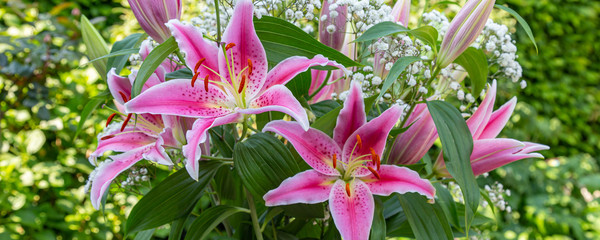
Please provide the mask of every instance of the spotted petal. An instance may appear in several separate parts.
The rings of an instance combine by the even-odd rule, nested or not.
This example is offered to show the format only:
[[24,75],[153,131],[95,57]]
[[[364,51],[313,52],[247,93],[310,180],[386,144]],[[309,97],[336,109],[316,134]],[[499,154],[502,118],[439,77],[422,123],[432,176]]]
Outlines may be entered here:
[[309,128],[306,132],[298,122],[290,122],[282,120],[277,120],[269,123],[263,128],[264,132],[268,131],[277,133],[286,139],[291,143],[302,158],[314,169],[323,174],[333,176],[340,176],[339,172],[333,168],[333,155],[336,154],[339,162],[341,155],[340,149],[331,138],[324,133],[313,128]]
[[208,86],[208,91],[205,90],[201,82],[192,87],[189,79],[175,79],[155,86],[142,93],[138,96],[125,104],[126,111],[130,113],[141,113],[164,114],[203,118],[218,117],[233,112],[230,109],[233,105],[229,97],[220,89],[212,84]]
[[218,81],[219,77],[214,72],[219,72],[218,59],[219,51],[216,44],[203,38],[202,32],[197,28],[191,25],[184,24],[177,20],[170,20],[166,25],[171,31],[181,51],[185,53],[185,61],[188,67],[193,70],[195,69],[197,63],[202,59],[204,59],[202,65],[204,66],[198,68],[199,75],[201,79],[208,75],[211,80]]
[[[121,123],[114,123],[116,124],[111,124],[110,129],[104,134],[98,136],[98,145],[95,151],[91,153],[89,159],[91,163],[95,165],[96,158],[101,155],[107,151],[125,152],[156,142],[156,136],[152,136],[144,132],[136,131],[138,129],[131,127],[126,127],[121,133],[120,128]],[[108,138],[109,135],[114,135],[114,137]]]
[[282,85],[278,85],[268,89],[256,98],[251,101],[248,109],[240,109],[239,112],[246,114],[257,114],[269,111],[278,111],[289,115],[299,123],[305,130],[309,128],[309,123],[306,111],[293,95],[289,89]]
[[374,212],[374,200],[371,192],[366,184],[359,180],[352,181],[349,188],[350,192],[350,196],[348,196],[346,189],[346,183],[339,179],[334,185],[329,198],[329,206],[332,218],[343,239],[348,240],[366,240],[369,238]]
[[116,72],[115,68],[111,68],[108,74],[107,78],[107,82],[108,88],[111,94],[117,103],[122,104],[125,102],[122,97],[121,93],[128,98],[131,96],[131,92],[132,86],[128,78],[119,76]]
[[378,195],[388,196],[395,192],[402,194],[409,192],[415,192],[425,196],[433,200],[435,193],[435,189],[429,181],[421,178],[418,173],[408,168],[391,165],[382,165],[378,172],[380,179],[373,175],[372,174],[365,177],[361,178],[369,188],[373,194]]
[[347,140],[349,136],[366,123],[366,119],[365,108],[363,98],[362,89],[358,82],[352,81],[348,96],[341,111],[337,118],[337,123],[333,134],[333,138],[340,148],[342,148]]
[[315,170],[307,170],[285,180],[280,185],[280,186],[266,193],[263,198],[266,206],[288,205],[298,203],[312,204],[326,201],[329,197],[332,187],[335,182],[336,177],[329,176],[322,174]]

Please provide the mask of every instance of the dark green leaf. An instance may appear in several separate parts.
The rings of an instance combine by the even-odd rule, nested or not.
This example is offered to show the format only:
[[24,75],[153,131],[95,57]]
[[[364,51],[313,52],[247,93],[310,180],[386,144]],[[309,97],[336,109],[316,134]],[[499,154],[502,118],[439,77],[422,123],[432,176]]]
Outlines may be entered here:
[[374,197],[375,203],[374,215],[371,229],[370,238],[370,239],[374,240],[385,239],[386,235],[386,222],[384,216],[384,208],[383,203],[380,197]]
[[155,229],[150,229],[148,230],[140,231],[136,236],[134,239],[135,240],[150,240],[152,237],[154,233]]
[[439,101],[427,101],[427,107],[431,114],[441,140],[445,164],[448,171],[456,181],[461,188],[467,206],[468,206],[465,217],[467,221],[466,227],[468,229],[479,204],[480,196],[480,192],[471,167],[470,158],[473,147],[473,140],[468,127],[460,112],[453,106],[447,102]]
[[347,67],[352,66],[362,66],[338,51],[327,46],[319,42],[313,37],[291,23],[278,18],[268,16],[264,16],[260,19],[254,18],[254,24],[256,32],[265,49],[269,63],[273,65],[280,62],[285,59],[294,56],[303,56],[311,58],[318,54],[320,54]]
[[509,13],[514,17],[515,17],[521,26],[522,26],[526,33],[529,38],[534,45],[536,50],[536,54],[538,52],[538,48],[532,31],[526,20],[521,17],[517,12],[510,8],[502,5],[496,4],[494,6],[505,11]]
[[172,240],[177,240],[181,239],[187,218],[188,217],[181,217],[183,218],[179,218],[172,221],[170,228],[169,239]]
[[378,38],[393,34],[410,31],[409,29],[401,25],[388,21],[382,22],[375,25],[367,30],[358,38],[353,42],[362,42],[379,39]]
[[265,125],[270,122],[274,120],[284,119],[282,118],[286,115],[284,113],[273,111],[269,111],[271,112],[267,112],[255,115],[256,117],[257,128],[258,130],[262,130]]
[[428,204],[425,197],[415,193],[408,193],[406,194],[400,195],[399,199],[412,229],[416,239],[430,239],[434,240],[447,239],[452,240],[453,238],[452,232],[448,223],[440,210],[438,213],[433,204]]
[[88,119],[94,110],[103,103],[107,100],[104,98],[98,98],[94,97],[89,100],[84,107],[81,113],[80,118],[75,135],[74,134],[74,138],[75,140],[82,130],[86,120]]
[[445,214],[449,222],[455,227],[459,227],[459,220],[456,205],[453,198],[448,189],[444,187],[439,183],[433,183],[436,190],[436,196],[438,197],[437,202],[441,207]]
[[468,72],[472,88],[471,93],[475,96],[479,96],[485,85],[487,81],[488,73],[488,64],[486,54],[482,50],[472,47],[468,47],[454,62],[462,66]]
[[115,68],[116,74],[119,74],[126,64],[131,53],[135,53],[139,52],[139,48],[135,48],[137,44],[144,34],[139,33],[135,33],[126,37],[122,40],[114,43],[111,50],[111,54],[119,52],[123,53],[123,51],[128,50],[130,51],[126,53],[119,55],[115,55],[109,58],[107,64],[107,69]]
[[434,27],[426,25],[409,31],[409,33],[426,44],[430,46],[431,46],[435,53],[436,51],[437,53],[437,46],[438,32]]
[[305,219],[318,218],[323,218],[324,216],[324,209],[323,204],[317,203],[319,204],[297,204],[287,205],[281,206],[287,215],[297,218]]
[[151,51],[143,62],[138,72],[132,88],[132,98],[140,94],[143,86],[148,79],[154,72],[159,65],[173,52],[178,48],[175,38],[171,37]]
[[128,235],[139,231],[157,227],[187,215],[193,208],[202,195],[205,186],[212,180],[215,173],[223,164],[221,161],[199,161],[199,178],[197,182],[189,176],[185,168],[171,175],[153,188],[134,206],[127,221],[125,231]]
[[309,93],[309,89],[311,85],[312,79],[311,72],[310,70],[299,74],[286,84],[286,86],[293,94],[297,99],[303,96],[308,99]]
[[243,212],[246,213],[251,213],[248,209],[232,206],[224,205],[220,205],[208,209],[202,212],[190,226],[187,234],[185,240],[191,239],[196,240],[205,239],[212,230],[223,221],[232,215]]
[[323,116],[336,108],[337,108],[341,105],[336,101],[332,100],[326,100],[311,105],[312,112],[314,113],[317,118],[319,118]]
[[397,79],[400,75],[406,68],[409,65],[414,62],[422,60],[420,57],[412,56],[408,56],[400,58],[396,61],[390,70],[386,78],[385,79],[381,89],[381,91],[377,99],[382,97],[391,86]]
[[209,130],[210,131],[212,146],[219,150],[222,156],[228,158],[232,157],[235,144],[235,139],[234,134],[236,130],[234,126],[228,125],[221,126],[215,127]]
[[333,134],[333,130],[336,126],[337,118],[343,106],[338,106],[340,107],[335,108],[316,120],[311,126],[311,127],[322,131],[327,134],[331,137]]
[[167,80],[174,79],[191,79],[193,78],[193,74],[191,70],[187,68],[183,68],[166,74],[166,78]]

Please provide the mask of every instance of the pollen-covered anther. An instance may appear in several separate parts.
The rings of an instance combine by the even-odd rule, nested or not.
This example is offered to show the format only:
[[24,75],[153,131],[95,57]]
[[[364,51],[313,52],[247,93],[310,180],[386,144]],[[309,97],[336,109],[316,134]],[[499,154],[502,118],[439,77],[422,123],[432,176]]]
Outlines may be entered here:
[[113,119],[116,115],[118,113],[114,113],[110,115],[107,119],[106,123],[106,127],[108,127],[108,126]]
[[225,50],[226,51],[230,49],[235,46],[237,46],[233,43],[230,43],[226,45]]
[[199,73],[200,72],[196,72],[193,77],[191,81],[191,87],[193,88],[195,83],[198,77]]
[[128,114],[126,118],[121,127],[120,131],[122,132],[127,125],[129,120],[131,119],[132,115],[132,113],[131,113],[129,114]]
[[242,75],[242,76],[238,90],[238,93],[241,93],[245,85],[246,79],[246,75]]
[[207,75],[206,74],[204,81],[204,87],[206,92],[208,92],[208,91],[209,79],[208,81],[209,76]]
[[380,175],[379,174],[376,170],[369,166],[369,167],[366,168],[379,180],[381,179]]
[[205,58],[203,58],[199,60],[196,64],[194,68],[194,73],[197,73],[199,68],[205,60]]
[[110,139],[116,136],[112,134],[110,135],[105,136],[101,138],[99,139],[101,140],[105,140]]
[[123,102],[127,102],[128,100],[127,95],[126,97],[126,93],[125,95],[122,91],[119,91],[120,96],[121,95]]
[[334,170],[337,166],[337,154],[333,154],[333,160],[332,158],[333,165]]
[[351,194],[350,183],[346,183],[346,187],[345,190],[346,188],[346,192],[349,198],[350,196],[351,198]]
[[252,72],[253,68],[252,62],[251,59],[247,59],[248,65],[248,76],[250,76]]
[[362,148],[362,141],[360,135],[356,134],[358,135],[356,135],[358,148]]
[[373,164],[377,166],[377,170],[381,169],[380,168],[380,164],[381,164],[379,155],[377,154],[373,148],[370,148],[370,150],[372,158]]

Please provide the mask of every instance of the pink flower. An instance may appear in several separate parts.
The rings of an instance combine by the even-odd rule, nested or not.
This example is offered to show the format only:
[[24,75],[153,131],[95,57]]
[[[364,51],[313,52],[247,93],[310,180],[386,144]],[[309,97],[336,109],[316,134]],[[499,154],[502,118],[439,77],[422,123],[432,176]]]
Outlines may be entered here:
[[[323,5],[321,9],[321,15],[320,19],[322,20],[325,15],[325,20],[319,22],[319,38],[320,42],[330,47],[340,51],[343,45],[346,33],[347,10],[347,6],[345,5],[338,6],[337,1],[335,0],[324,0]],[[332,16],[330,7],[333,6],[337,6],[334,10],[335,12]]]
[[[521,142],[517,140],[504,138],[496,138],[506,124],[512,114],[516,104],[516,99],[515,97],[495,111],[493,110],[496,94],[496,81],[494,81],[488,91],[483,101],[473,115],[467,120],[467,124],[473,137],[474,142],[473,151],[470,158],[473,171],[475,175],[479,175],[488,172],[512,162],[522,159],[529,158],[544,158],[541,154],[533,152],[550,149],[549,147],[541,144],[526,142]],[[442,176],[449,177],[446,167],[443,160],[443,155],[440,154],[435,165],[436,172]]]
[[361,89],[359,83],[353,82],[346,102],[338,117],[333,139],[321,131],[311,128],[306,132],[299,123],[280,120],[267,124],[263,130],[275,132],[288,140],[303,158],[313,169],[302,172],[283,181],[279,187],[270,191],[263,197],[267,206],[285,205],[299,203],[317,203],[329,200],[329,207],[336,226],[343,238],[349,240],[368,239],[374,213],[374,203],[373,194],[387,196],[395,192],[402,194],[408,192],[416,192],[433,199],[435,190],[429,181],[420,178],[417,173],[407,168],[390,165],[381,165],[379,157],[383,152],[388,134],[398,120],[402,110],[399,106],[395,105],[367,123]]
[[395,22],[398,22],[405,27],[409,26],[408,25],[410,11],[411,1],[409,0],[398,0],[395,4],[392,10],[392,15],[394,19]]
[[253,24],[253,6],[251,0],[239,0],[222,39],[226,42],[220,46],[203,38],[202,32],[189,25],[185,25],[176,20],[172,20],[167,24],[178,43],[179,47],[185,54],[186,63],[194,72],[194,79],[175,79],[155,86],[125,104],[127,112],[141,113],[164,114],[198,118],[190,131],[186,133],[187,143],[183,148],[183,153],[187,160],[186,167],[191,177],[198,179],[197,162],[200,156],[199,144],[206,141],[208,128],[216,126],[243,121],[246,114],[256,114],[269,111],[277,111],[285,113],[298,121],[304,129],[308,129],[308,120],[305,110],[284,85],[295,76],[313,66],[329,66],[344,67],[320,55],[310,59],[303,57],[291,57],[281,62],[268,73],[266,55],[263,47],[255,32]]
[[437,64],[440,68],[444,68],[454,61],[459,56],[477,39],[484,27],[494,6],[495,0],[469,0],[452,21],[445,36],[444,37],[437,60]]
[[179,19],[182,12],[181,0],[128,0],[130,6],[136,18],[145,32],[157,42],[162,43],[171,36],[170,32],[165,25],[170,19]]
[[391,150],[390,155],[389,162],[395,164],[401,164],[408,165],[417,163],[428,151],[431,148],[438,136],[432,117],[427,109],[427,105],[423,103],[424,104],[417,104],[403,127],[408,127],[408,129],[397,137]]

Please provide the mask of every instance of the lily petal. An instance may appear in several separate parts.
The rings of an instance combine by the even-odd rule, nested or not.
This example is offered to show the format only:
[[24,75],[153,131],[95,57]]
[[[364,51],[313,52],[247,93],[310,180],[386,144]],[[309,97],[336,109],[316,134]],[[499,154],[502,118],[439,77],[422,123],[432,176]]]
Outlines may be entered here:
[[473,137],[473,139],[479,139],[479,137],[485,128],[492,114],[495,100],[496,96],[496,81],[493,81],[492,85],[490,86],[488,91],[484,99],[475,112],[466,122]]
[[333,186],[329,199],[329,206],[332,218],[343,239],[348,240],[365,240],[369,238],[374,212],[374,200],[371,192],[366,184],[359,180],[350,182],[350,197],[346,190],[346,183],[339,179]]
[[[198,68],[199,76],[203,79],[207,74],[211,80],[216,80],[220,79],[213,71],[219,71],[218,59],[219,51],[217,46],[214,42],[204,39],[201,31],[197,28],[191,25],[182,24],[179,20],[170,20],[166,25],[170,30],[178,44],[179,48],[185,53],[185,61],[190,69],[194,70],[197,63],[202,59],[204,59],[202,66]],[[212,69],[212,71],[207,69]]]
[[340,148],[342,148],[347,140],[349,136],[366,123],[366,119],[365,108],[363,98],[362,89],[358,82],[352,81],[348,96],[337,118],[337,123],[334,129],[333,138]]
[[310,67],[319,66],[331,66],[336,67],[340,69],[344,69],[343,65],[339,64],[334,61],[332,61],[320,54],[315,56],[311,59],[301,56],[294,56],[286,59],[281,62],[271,69],[266,78],[266,81],[263,87],[262,91],[265,91],[271,87],[277,85],[284,85],[291,80],[297,75],[308,70]]
[[[120,127],[121,123],[111,124],[109,131],[104,134],[98,136],[98,145],[95,151],[91,153],[89,159],[91,163],[95,165],[97,157],[108,151],[122,152],[126,152],[156,142],[156,136],[152,136],[140,131],[132,127],[126,127],[123,132],[120,131]],[[115,136],[107,139],[102,139],[110,135],[114,135]]]
[[208,93],[204,88],[200,86],[191,87],[189,79],[175,79],[155,86],[142,93],[125,104],[126,111],[129,113],[143,113],[162,114],[177,115],[181,116],[206,118],[222,116],[233,111],[229,109],[233,105],[229,97],[220,89],[212,84],[208,86]]
[[130,98],[131,94],[132,85],[127,77],[122,77],[117,74],[115,68],[111,68],[107,76],[107,82],[108,88],[115,101],[120,104],[124,104],[125,102],[122,97],[121,93],[123,93],[125,97]]
[[511,100],[492,113],[491,117],[490,117],[489,121],[480,135],[478,139],[486,139],[493,138],[497,137],[504,127],[510,118],[513,112],[516,105],[517,100],[514,96]]
[[479,175],[488,172],[512,162],[527,158],[544,158],[540,153],[530,153],[534,150],[543,150],[548,148],[541,147],[544,145],[538,145],[535,147],[529,143],[530,148],[526,148],[527,144],[513,139],[497,138],[499,139],[483,139],[474,141],[473,152],[471,156],[471,162],[474,174]]
[[378,195],[388,196],[395,192],[402,194],[409,192],[415,192],[425,196],[430,199],[434,199],[435,193],[435,189],[429,181],[420,177],[418,173],[408,168],[391,165],[382,165],[378,173],[381,179],[377,179],[374,175],[369,175],[366,177],[361,178],[369,188],[373,194]]
[[332,187],[335,182],[336,177],[329,176],[322,174],[315,170],[306,170],[308,171],[301,172],[292,177],[286,179],[275,189],[268,191],[263,197],[266,206],[286,205],[298,203],[312,204],[326,201],[329,197]]
[[434,143],[438,136],[436,128],[432,118],[425,104],[418,104],[413,112],[409,117],[404,127],[410,126],[407,130],[399,135],[396,139],[390,153],[389,162],[395,164],[403,164],[408,165],[416,163],[427,153]]
[[306,132],[299,123],[281,120],[277,120],[269,123],[263,128],[263,132],[270,131],[278,134],[286,139],[291,143],[302,158],[314,169],[323,174],[331,176],[339,176],[340,174],[333,166],[332,160],[335,153],[338,159],[341,155],[341,151],[340,149],[331,138],[324,133],[314,128],[310,128]]
[[[403,109],[397,105],[394,105],[375,118],[358,129],[349,137],[344,146],[342,154],[343,156],[342,160],[348,162],[351,154],[354,157],[363,155],[370,155],[372,150],[381,157],[385,146],[388,134],[397,122]],[[354,174],[355,176],[360,177],[365,176],[371,173],[367,168],[358,168]],[[362,141],[362,146],[357,146],[355,150],[353,146],[357,145],[357,135],[359,135]],[[365,165],[373,167],[376,165],[371,161],[367,161]],[[371,156],[367,156],[367,160],[371,158]]]
[[268,89],[256,98],[251,101],[248,109],[240,109],[239,112],[246,114],[257,114],[269,111],[278,111],[289,115],[299,123],[300,123],[304,130],[309,129],[309,123],[306,111],[293,95],[289,89],[282,85],[278,85]]
[[188,130],[186,134],[187,144],[188,145],[184,145],[182,149],[184,157],[186,158],[186,162],[185,166],[189,174],[193,179],[198,180],[198,164],[197,164],[201,157],[201,153],[202,153],[200,144],[204,142],[208,139],[208,130],[213,127],[227,124],[231,123],[238,122],[242,116],[241,114],[237,113],[233,113],[221,117],[215,118],[200,118],[195,121],[191,130]]
[[[253,5],[251,0],[239,0],[236,4],[232,17],[223,35],[223,41],[227,44],[233,43],[235,46],[226,51],[228,60],[233,62],[233,69],[236,76],[243,69],[249,66],[249,60],[252,66],[252,74],[249,75],[246,84],[246,93],[249,98],[253,98],[262,88],[266,78],[268,69],[266,54],[261,42],[256,34],[253,23]],[[218,54],[220,73],[230,81],[231,80],[224,54]],[[247,75],[248,71],[243,72]]]

